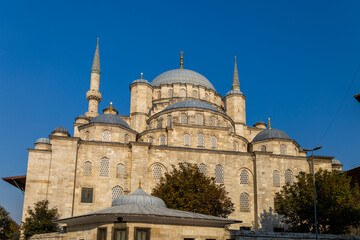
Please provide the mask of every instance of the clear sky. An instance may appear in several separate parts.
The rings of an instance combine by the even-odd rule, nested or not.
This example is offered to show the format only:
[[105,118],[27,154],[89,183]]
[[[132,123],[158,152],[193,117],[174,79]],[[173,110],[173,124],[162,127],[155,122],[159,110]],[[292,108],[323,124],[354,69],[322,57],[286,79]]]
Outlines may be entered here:
[[[62,126],[73,132],[74,117],[87,112],[86,92],[90,84],[90,71],[97,37],[100,38],[101,73],[100,90],[104,97],[99,107],[100,111],[112,102],[122,115],[129,114],[130,99],[129,84],[143,73],[145,78],[151,81],[162,72],[179,67],[179,52],[184,50],[184,68],[199,72],[210,80],[218,92],[224,96],[231,87],[235,55],[237,58],[241,90],[246,96],[247,123],[250,127],[259,120],[266,122],[271,117],[272,127],[283,130],[305,148],[311,148],[321,144],[323,148],[316,154],[333,156],[341,161],[345,170],[359,166],[360,105],[352,96],[360,91],[360,76],[357,76],[342,104],[342,100],[360,63],[360,1],[267,1],[191,1],[3,1],[0,10],[0,89],[1,96],[0,139],[1,158],[0,177],[25,175],[27,167],[28,148],[33,148],[33,144],[39,137],[47,137],[55,127]],[[0,179],[0,205],[4,206],[15,220],[20,222],[22,210],[23,194],[18,190]],[[329,129],[332,119],[341,105],[336,118]]]

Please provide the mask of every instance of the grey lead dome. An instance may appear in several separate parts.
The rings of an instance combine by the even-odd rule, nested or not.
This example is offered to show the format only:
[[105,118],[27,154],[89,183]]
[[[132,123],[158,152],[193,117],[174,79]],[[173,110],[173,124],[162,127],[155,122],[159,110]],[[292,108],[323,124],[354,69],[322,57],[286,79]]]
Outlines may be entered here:
[[198,108],[210,110],[219,112],[219,110],[209,104],[206,103],[201,101],[190,100],[186,100],[184,101],[180,101],[172,104],[166,107],[163,111],[174,109],[183,108]]
[[268,129],[264,130],[259,133],[254,137],[253,142],[261,141],[271,139],[290,139],[290,138],[286,133],[281,130],[277,129]]
[[50,144],[50,140],[47,138],[40,138],[38,139],[37,139],[35,143],[43,143]]
[[206,78],[202,75],[194,71],[186,69],[175,69],[163,73],[156,77],[151,83],[152,86],[157,86],[169,84],[179,83],[186,84],[186,83],[203,86],[209,89],[211,89],[215,91],[215,89],[208,79]]
[[139,187],[136,191],[130,194],[116,198],[112,203],[112,206],[127,205],[132,205],[134,204],[144,206],[149,206],[162,207],[166,208],[166,206],[165,202],[161,199],[150,195],[145,192],[140,188]]
[[62,127],[58,127],[56,128],[55,128],[53,132],[60,132],[64,133],[69,134],[68,130],[66,128]]
[[119,125],[123,126],[127,128],[131,128],[129,126],[120,116],[111,114],[101,114],[90,121],[90,123],[103,123],[110,124]]

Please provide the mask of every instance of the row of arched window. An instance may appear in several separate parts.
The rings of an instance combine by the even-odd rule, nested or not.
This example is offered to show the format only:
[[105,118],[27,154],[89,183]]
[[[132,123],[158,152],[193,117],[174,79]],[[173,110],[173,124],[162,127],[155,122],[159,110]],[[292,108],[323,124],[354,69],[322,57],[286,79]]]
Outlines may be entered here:
[[[111,131],[107,129],[105,129],[102,134],[102,141],[111,141]],[[125,143],[129,143],[130,139],[130,136],[127,134],[125,134],[124,137],[124,141]],[[85,133],[85,140],[90,140],[90,133],[91,132],[87,131]]]
[[[210,118],[210,126],[226,127],[226,124],[224,120],[217,119],[217,117],[213,115]],[[204,120],[204,115],[200,113],[196,113],[195,116],[195,124],[198,125],[205,125]],[[151,127],[158,128],[164,128],[164,121],[163,117],[161,117],[156,120],[156,123],[151,123]],[[178,121],[182,124],[188,124],[189,122],[188,114],[186,113],[181,113],[180,116],[180,121]],[[170,115],[169,114],[166,118],[166,125],[167,127],[171,127],[172,125],[172,116]]]
[[[278,170],[274,170],[273,173],[273,186],[276,187],[280,187],[280,174]],[[287,169],[284,174],[285,182],[286,183],[292,184],[293,182],[293,172],[289,169]]]
[[[287,149],[286,145],[282,144],[281,146],[280,144],[280,155],[286,155],[287,153]],[[264,145],[263,144],[260,148],[260,151],[265,152],[267,151],[267,147]]]
[[[181,88],[180,90],[179,97],[186,97],[199,98],[199,95],[197,90],[193,90],[191,94],[191,96],[187,96],[187,93],[185,88]],[[173,89],[169,89],[167,95],[168,98],[172,98],[174,97],[174,93]],[[161,91],[158,91],[157,93],[157,97],[159,100],[162,96]],[[209,94],[207,93],[205,93],[205,97],[204,95],[205,100],[209,100]]]
[[[101,160],[100,158],[99,169],[99,176],[105,177],[109,177],[110,167],[110,160],[107,158],[102,158]],[[121,163],[118,163],[116,166],[116,178],[125,178],[125,174],[126,170],[125,169],[125,165]],[[91,176],[92,174],[93,169],[93,165],[91,161],[86,161],[84,164],[83,171],[83,175],[86,176]]]
[[[205,135],[202,133],[198,133],[197,138],[197,146],[200,147],[204,147],[205,141]],[[185,134],[184,137],[184,146],[190,146],[191,144],[191,135],[189,134]],[[210,141],[211,148],[217,148],[217,137],[215,136],[211,136]]]

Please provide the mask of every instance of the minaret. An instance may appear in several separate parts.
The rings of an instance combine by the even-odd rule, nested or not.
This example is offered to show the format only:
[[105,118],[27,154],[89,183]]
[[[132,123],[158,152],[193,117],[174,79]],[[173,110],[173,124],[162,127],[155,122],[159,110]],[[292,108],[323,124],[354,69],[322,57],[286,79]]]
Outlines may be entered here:
[[240,86],[237,65],[236,60],[236,56],[235,59],[234,73],[233,77],[232,90],[227,93],[223,100],[224,101],[227,115],[231,117],[235,124],[235,133],[241,136],[245,136],[246,118],[245,102],[246,98],[240,90]]
[[87,93],[86,96],[89,103],[88,110],[86,114],[87,117],[92,118],[93,118],[100,114],[98,114],[98,105],[101,101],[102,97],[101,93],[99,91],[100,76],[101,72],[100,71],[100,65],[99,46],[99,37],[97,40],[97,44],[93,61],[91,72],[91,78],[90,89]]

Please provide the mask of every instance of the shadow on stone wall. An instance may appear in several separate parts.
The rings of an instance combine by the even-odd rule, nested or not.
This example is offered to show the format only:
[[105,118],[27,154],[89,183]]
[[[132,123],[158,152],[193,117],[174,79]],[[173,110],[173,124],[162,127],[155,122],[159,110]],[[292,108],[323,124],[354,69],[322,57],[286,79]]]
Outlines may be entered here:
[[288,225],[284,223],[283,222],[284,218],[282,215],[278,215],[278,214],[274,212],[274,210],[270,207],[268,211],[264,210],[261,214],[260,212],[259,221],[259,231],[264,231],[271,232],[275,230],[278,230],[282,229],[286,231],[288,229]]

